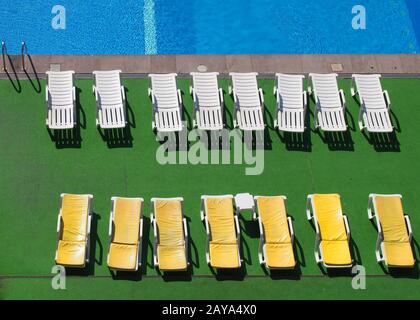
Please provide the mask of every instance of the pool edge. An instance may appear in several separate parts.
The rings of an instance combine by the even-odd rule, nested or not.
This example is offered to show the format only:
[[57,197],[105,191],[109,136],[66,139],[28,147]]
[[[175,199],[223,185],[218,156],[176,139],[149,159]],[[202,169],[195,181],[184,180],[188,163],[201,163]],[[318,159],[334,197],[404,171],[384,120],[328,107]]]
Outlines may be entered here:
[[[41,75],[51,68],[51,65],[59,66],[61,70],[73,70],[78,74],[89,74],[95,70],[119,69],[126,75],[144,75],[150,73],[164,73],[175,72],[179,74],[187,74],[193,71],[197,71],[197,67],[204,65],[208,71],[216,71],[222,74],[227,74],[231,72],[257,72],[263,75],[279,72],[290,73],[306,73],[315,72],[324,73],[335,72],[342,76],[354,73],[379,73],[387,75],[420,75],[420,54],[334,54],[312,55],[301,54],[303,55],[30,55],[25,58],[26,72],[30,74],[37,74]],[[6,62],[9,75],[18,74],[24,74],[21,55],[10,55]],[[7,77],[7,73],[1,70],[0,77]]]

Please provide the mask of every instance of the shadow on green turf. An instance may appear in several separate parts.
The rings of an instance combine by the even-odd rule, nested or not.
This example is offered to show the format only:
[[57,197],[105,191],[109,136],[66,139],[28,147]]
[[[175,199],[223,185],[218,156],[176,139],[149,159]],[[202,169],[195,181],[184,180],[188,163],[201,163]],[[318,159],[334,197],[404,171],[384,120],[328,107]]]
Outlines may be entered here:
[[25,68],[24,73],[25,73],[33,88],[38,94],[42,92],[41,84],[35,67],[31,56],[28,53],[26,56],[26,60],[29,61],[31,68],[35,78],[35,83],[34,81],[31,77],[30,75]]
[[307,110],[310,112],[306,112],[305,117],[305,129],[303,133],[293,132],[284,132],[281,134],[279,130],[275,129],[277,135],[282,143],[285,144],[286,150],[289,151],[312,152],[312,146],[310,124],[310,115],[311,113],[309,109]]
[[10,73],[9,74],[9,69],[6,69],[5,72],[8,78],[14,89],[17,93],[21,93],[22,92],[22,88],[12,60],[10,55],[8,54],[6,55],[7,59],[4,61],[8,61],[13,73],[14,79],[12,79],[12,77]]
[[[101,129],[98,125],[97,129],[102,139],[107,145],[109,149],[118,148],[133,148],[133,140],[134,140],[132,135],[131,130],[136,128],[136,123],[134,113],[129,102],[128,96],[125,103],[126,117],[127,124],[124,128],[106,129]],[[127,97],[129,90],[125,88],[125,93]]]

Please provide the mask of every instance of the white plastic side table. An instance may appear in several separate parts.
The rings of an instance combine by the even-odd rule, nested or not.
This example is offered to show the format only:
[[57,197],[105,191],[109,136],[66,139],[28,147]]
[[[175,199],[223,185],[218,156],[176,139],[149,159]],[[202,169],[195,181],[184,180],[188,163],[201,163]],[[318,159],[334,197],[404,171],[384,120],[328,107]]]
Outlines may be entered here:
[[241,193],[234,196],[236,209],[238,214],[242,211],[245,210],[250,210],[254,211],[254,200],[252,195],[248,193]]

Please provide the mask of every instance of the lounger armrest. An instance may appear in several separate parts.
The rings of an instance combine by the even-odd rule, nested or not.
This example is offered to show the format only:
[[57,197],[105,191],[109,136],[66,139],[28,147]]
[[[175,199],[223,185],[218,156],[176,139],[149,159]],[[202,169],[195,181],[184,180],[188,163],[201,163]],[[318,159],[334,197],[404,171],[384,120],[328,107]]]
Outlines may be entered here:
[[237,231],[238,239],[240,234],[241,233],[240,230],[239,222],[238,217],[237,215],[234,216],[236,231]]
[[264,239],[264,231],[262,223],[260,216],[257,218],[258,220],[260,234],[260,238],[263,239]]
[[46,97],[46,102],[49,102],[49,87],[47,84],[46,89],[46,96],[45,99]]
[[96,87],[97,86],[93,85],[93,94],[94,92],[96,102],[100,101],[99,100],[98,92]]
[[57,233],[59,233],[61,229],[61,209],[60,212],[58,216],[57,225]]
[[259,261],[260,265],[264,265],[265,263],[263,251],[264,243],[263,237],[261,235],[260,240],[258,251],[258,253]]
[[320,250],[321,239],[319,233],[317,233],[316,236],[315,240],[314,251],[316,262],[317,264],[323,261],[323,259]]
[[113,212],[112,210],[110,214],[109,225],[109,236],[111,239],[113,227]]
[[346,232],[348,239],[349,242],[350,240],[350,234],[351,236],[349,225],[348,220],[346,215],[343,215],[344,225],[345,223]]
[[304,108],[306,108],[308,104],[308,100],[307,93],[306,91],[303,91],[303,104]]
[[339,93],[342,105],[342,107],[345,107],[346,103],[345,94],[344,96],[344,92],[341,88],[339,91]]
[[155,239],[158,237],[157,225],[156,221],[153,216],[152,215],[150,216],[153,217],[153,220],[151,217],[151,220],[153,227],[153,231]]
[[391,102],[388,91],[386,90],[383,91],[383,92],[385,99],[386,104],[389,110],[391,107]]
[[207,216],[206,215],[204,220],[205,220],[206,233],[209,238],[210,238],[210,229]]
[[224,98],[223,89],[221,88],[219,88],[219,94],[221,106],[223,107],[224,103]]
[[92,216],[90,213],[88,216],[88,223],[87,234],[90,235],[91,229],[91,224]]
[[258,91],[262,107],[264,104],[264,96],[263,91],[260,87],[258,90]]
[[368,216],[369,220],[373,219],[375,216],[373,203],[373,199],[372,196],[369,196],[368,205],[367,212],[368,210]]
[[382,235],[381,233],[378,233],[378,236],[376,244],[375,255],[378,263],[385,261],[381,253]]
[[183,218],[183,225],[185,234],[185,238],[189,237],[188,236],[188,234],[187,223],[186,218]]
[[313,214],[311,213],[312,205],[312,200],[310,196],[309,195],[307,199],[306,212],[307,218],[308,220],[312,220],[313,218]]
[[294,241],[294,231],[293,226],[292,219],[291,217],[287,217],[288,225],[289,225],[290,235],[292,240],[292,244]]
[[143,218],[140,218],[139,234],[139,239],[141,240],[143,237]]
[[182,104],[182,94],[180,89],[177,89],[177,93],[179,106],[183,105]]
[[121,90],[122,98],[125,102],[126,99],[125,94],[125,89],[123,85],[121,85],[121,89],[120,87]]
[[76,88],[77,87],[73,86],[73,91],[72,89],[73,97],[73,102],[77,101],[76,100]]
[[404,215],[404,216],[406,223],[409,236],[409,240],[411,243],[412,239],[412,229],[410,219],[408,215]]

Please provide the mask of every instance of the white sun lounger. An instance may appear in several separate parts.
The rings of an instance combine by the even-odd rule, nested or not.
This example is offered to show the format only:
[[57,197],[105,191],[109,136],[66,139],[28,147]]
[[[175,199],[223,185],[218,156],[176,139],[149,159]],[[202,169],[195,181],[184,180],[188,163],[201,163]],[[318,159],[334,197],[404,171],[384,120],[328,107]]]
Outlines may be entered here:
[[307,98],[306,91],[303,90],[303,79],[306,78],[302,75],[291,75],[278,73],[276,76],[277,85],[274,89],[274,94],[276,95],[277,103],[277,120],[274,120],[274,127],[275,127],[282,131],[293,132],[304,132],[305,128],[305,116],[307,105]]
[[124,86],[121,85],[120,70],[113,70],[111,71],[94,71],[93,73],[95,77],[95,83],[93,86],[93,91],[95,95],[97,107],[97,112],[96,125],[103,129],[122,128],[126,126],[125,101],[125,97]]
[[[312,73],[309,74],[313,87],[313,93],[316,101],[315,122],[315,128],[320,128],[324,131],[347,131],[347,126],[345,120],[345,99],[343,90],[338,90],[337,79],[337,74],[320,74]],[[312,89],[308,88],[308,92],[312,93]]]
[[193,96],[195,108],[195,113],[194,126],[201,130],[219,130],[223,129],[223,91],[218,85],[217,77],[220,73],[214,72],[203,73],[193,72],[191,73],[193,86],[190,86],[190,92]]
[[262,89],[258,88],[257,77],[258,73],[230,73],[232,84],[233,87],[229,86],[229,93],[233,95],[235,105],[234,120],[234,126],[246,131],[263,131],[265,127],[263,116],[264,99]]
[[151,96],[153,107],[153,111],[152,128],[157,130],[159,132],[171,132],[180,131],[183,129],[182,118],[182,100],[181,91],[177,89],[176,78],[177,74],[172,73],[170,74],[149,74],[151,81],[151,88],[149,88],[149,95]]
[[[352,86],[351,90],[352,96],[358,94],[360,99],[359,126],[360,130],[366,129],[370,132],[393,132],[393,126],[391,121],[389,112],[391,104],[388,92],[383,90],[380,81],[381,76],[377,74],[373,75],[366,75],[352,74]],[[355,83],[356,90],[353,88]]]
[[46,124],[49,129],[69,129],[74,128],[76,120],[75,119],[75,108],[76,94],[74,84],[74,71],[62,71],[60,72],[46,71],[47,79],[46,93],[47,109],[47,113]]

